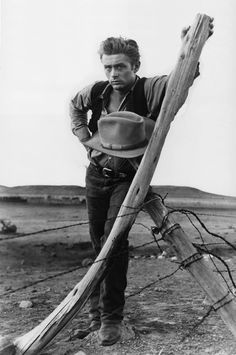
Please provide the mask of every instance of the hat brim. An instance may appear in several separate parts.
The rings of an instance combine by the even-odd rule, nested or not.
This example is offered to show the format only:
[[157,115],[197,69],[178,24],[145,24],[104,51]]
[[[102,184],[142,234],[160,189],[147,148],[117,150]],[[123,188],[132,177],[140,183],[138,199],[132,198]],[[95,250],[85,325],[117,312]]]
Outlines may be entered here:
[[144,117],[146,136],[147,142],[144,146],[133,149],[125,150],[119,150],[104,148],[101,143],[98,131],[93,135],[90,139],[83,143],[86,146],[111,156],[115,156],[123,158],[132,158],[137,157],[144,154],[145,151],[149,140],[151,137],[155,124],[156,123],[152,120]]

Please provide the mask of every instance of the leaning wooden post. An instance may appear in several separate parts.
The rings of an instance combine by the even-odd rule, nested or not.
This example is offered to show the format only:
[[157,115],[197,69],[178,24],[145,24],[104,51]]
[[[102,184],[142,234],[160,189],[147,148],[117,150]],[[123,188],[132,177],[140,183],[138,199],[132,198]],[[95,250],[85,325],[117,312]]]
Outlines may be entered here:
[[[210,18],[205,15],[197,15],[196,19],[189,32],[183,42],[179,58],[177,64],[170,77],[165,97],[160,114],[155,126],[153,134],[130,188],[120,210],[111,232],[101,252],[95,262],[90,268],[85,276],[75,287],[58,307],[41,323],[35,328],[28,333],[18,338],[13,342],[15,349],[15,354],[38,354],[56,335],[83,306],[94,288],[101,280],[104,274],[106,267],[106,260],[114,249],[116,241],[122,233],[131,227],[147,193],[152,177],[159,159],[164,142],[172,121],[178,110],[186,99],[189,87],[193,84],[194,77],[201,51],[209,35],[209,26]],[[3,350],[0,355],[6,355]]]
[[[208,264],[203,257],[193,245],[179,224],[174,221],[168,210],[163,203],[160,197],[150,193],[148,197],[149,200],[145,201],[145,209],[153,220],[162,236],[163,240],[169,244],[175,252],[183,266],[199,284],[206,293],[212,302],[212,307],[221,317],[236,338],[236,303],[234,294],[223,284],[219,276],[210,269]],[[130,159],[130,162],[137,171],[139,166],[135,159]]]
[[221,317],[236,338],[236,306],[235,297],[231,291],[222,283],[222,279],[210,269],[208,264],[190,241],[179,224],[175,223],[172,217],[168,215],[168,211],[161,201],[161,199],[155,198],[145,205],[145,208],[148,212],[155,223],[159,228],[163,238],[175,251],[184,268],[191,274],[208,296],[212,303],[213,308]]

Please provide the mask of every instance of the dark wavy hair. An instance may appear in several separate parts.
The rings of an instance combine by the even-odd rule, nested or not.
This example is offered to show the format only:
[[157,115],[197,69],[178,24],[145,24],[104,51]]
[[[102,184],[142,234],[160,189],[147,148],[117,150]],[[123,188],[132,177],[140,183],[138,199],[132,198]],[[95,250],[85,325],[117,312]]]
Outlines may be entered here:
[[109,37],[101,43],[98,52],[100,56],[100,59],[102,59],[103,54],[109,55],[116,54],[124,54],[129,57],[132,65],[140,65],[140,57],[139,48],[136,41],[131,39],[126,39],[122,37]]

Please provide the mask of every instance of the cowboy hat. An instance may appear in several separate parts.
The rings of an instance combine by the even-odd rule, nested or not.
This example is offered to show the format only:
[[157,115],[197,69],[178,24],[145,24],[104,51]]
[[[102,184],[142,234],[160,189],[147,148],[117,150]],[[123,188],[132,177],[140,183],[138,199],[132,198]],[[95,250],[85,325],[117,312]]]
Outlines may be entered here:
[[88,140],[84,144],[88,147],[110,155],[125,158],[131,158],[139,156],[144,153],[149,140],[152,134],[155,124],[154,120],[140,116],[135,113],[127,111],[117,111],[119,112],[114,112],[102,117],[98,121],[98,131]]

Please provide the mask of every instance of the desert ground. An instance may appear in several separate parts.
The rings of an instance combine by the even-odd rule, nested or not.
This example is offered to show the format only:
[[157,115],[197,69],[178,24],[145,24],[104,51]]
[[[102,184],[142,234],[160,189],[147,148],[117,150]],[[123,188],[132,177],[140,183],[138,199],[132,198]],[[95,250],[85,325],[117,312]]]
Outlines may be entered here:
[[[154,223],[146,213],[141,210],[130,233],[130,258],[124,323],[122,337],[117,344],[107,347],[102,347],[98,344],[97,333],[86,332],[89,323],[87,304],[40,354],[77,355],[121,354],[142,355],[156,354],[163,355],[200,355],[204,354],[217,355],[236,355],[236,339],[216,311],[212,312],[205,318],[210,306],[210,302],[198,284],[187,271],[179,268],[178,260],[163,240],[156,244],[150,231]],[[93,259],[88,230],[86,206],[85,202],[73,204],[65,203],[44,203],[31,200],[30,202],[19,200],[14,202],[1,200],[0,205],[0,219],[10,219],[17,227],[16,233],[0,233],[0,311],[1,315],[0,330],[1,339],[13,340],[31,330],[47,317],[85,275],[89,267],[89,260]],[[191,194],[182,199],[173,193],[167,200],[174,208],[185,208],[195,213],[201,220],[210,232],[223,237],[235,245],[236,227],[236,214],[235,199],[218,196],[214,199],[208,194],[200,194],[197,200],[195,195]],[[204,241],[210,250],[223,259],[229,267],[234,279],[236,268],[236,251],[220,239],[207,233],[192,214],[190,219],[178,211],[172,215],[182,227],[193,243],[200,244]],[[204,253],[205,260],[213,271],[223,276],[220,282],[227,282],[233,293],[234,288],[224,265],[214,257]]]

